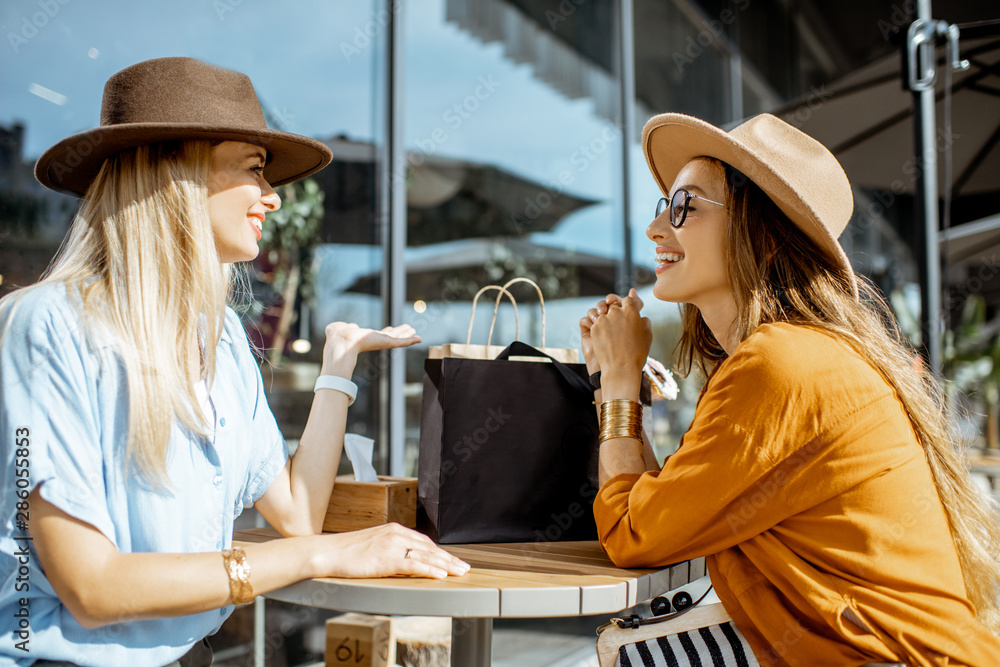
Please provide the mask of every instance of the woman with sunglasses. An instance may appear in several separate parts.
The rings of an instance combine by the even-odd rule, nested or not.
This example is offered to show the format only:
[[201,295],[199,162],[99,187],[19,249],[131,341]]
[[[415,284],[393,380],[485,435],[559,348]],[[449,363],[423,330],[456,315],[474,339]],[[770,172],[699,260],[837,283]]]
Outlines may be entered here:
[[[216,632],[238,604],[305,578],[405,575],[442,578],[466,573],[469,568],[422,535],[394,524],[345,534],[320,534],[342,452],[347,411],[358,390],[350,379],[360,353],[419,342],[408,325],[375,331],[340,322],[327,325],[322,367],[307,424],[292,458],[268,406],[261,377],[240,320],[226,304],[233,280],[232,263],[254,259],[267,216],[282,204],[273,186],[301,179],[331,162],[330,149],[314,139],[268,129],[249,78],[190,58],[165,58],[139,63],[112,76],[105,88],[100,127],[60,141],[39,158],[35,174],[45,186],[84,198],[64,246],[43,280],[0,301],[0,440],[4,480],[0,506],[0,665],[162,667],[211,665],[211,651],[201,639]],[[252,505],[286,538],[241,548],[232,546],[234,518]]]
[[1000,659],[1000,573],[1000,527],[996,505],[975,487],[962,463],[961,446],[942,408],[940,391],[931,376],[917,369],[887,306],[874,287],[856,276],[838,240],[853,211],[852,189],[836,158],[819,143],[771,115],[756,116],[728,133],[692,117],[666,113],[647,122],[642,145],[654,178],[665,195],[646,234],[655,245],[657,268],[653,294],[660,300],[682,304],[683,333],[678,348],[683,373],[698,365],[708,377],[680,449],[659,467],[642,437],[638,393],[641,370],[651,344],[651,330],[636,291],[599,302],[581,321],[584,354],[591,373],[602,373],[596,399],[601,408],[600,490],[593,506],[601,542],[615,563],[625,567],[661,566],[706,555],[712,583],[741,636],[734,645],[748,646],[761,665],[847,665],[899,661],[912,665],[996,665]]

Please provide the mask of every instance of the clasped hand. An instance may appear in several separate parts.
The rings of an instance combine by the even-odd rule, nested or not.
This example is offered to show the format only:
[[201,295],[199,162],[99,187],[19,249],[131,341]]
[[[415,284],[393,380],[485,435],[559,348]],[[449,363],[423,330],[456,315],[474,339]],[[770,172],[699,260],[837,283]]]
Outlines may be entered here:
[[633,287],[626,297],[610,294],[588,311],[580,321],[581,341],[587,368],[590,373],[602,372],[602,387],[607,389],[609,384],[621,379],[638,387],[641,371],[649,352],[652,340],[651,320],[641,316],[642,301]]

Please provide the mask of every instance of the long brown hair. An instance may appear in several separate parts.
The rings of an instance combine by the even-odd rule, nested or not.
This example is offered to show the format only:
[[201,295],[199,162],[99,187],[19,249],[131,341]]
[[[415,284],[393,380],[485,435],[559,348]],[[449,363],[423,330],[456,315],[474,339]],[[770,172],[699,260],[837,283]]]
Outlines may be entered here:
[[[848,277],[786,216],[759,187],[729,165],[707,157],[725,173],[729,222],[726,232],[726,264],[738,312],[732,334],[741,343],[764,323],[787,322],[813,326],[845,342],[885,378],[896,392],[907,413],[927,459],[937,491],[945,509],[969,597],[981,621],[1000,636],[1000,512],[997,505],[972,483],[964,457],[965,447],[946,415],[940,386],[931,373],[914,371],[915,352],[904,338],[887,303],[875,287],[859,275],[860,299],[853,296]],[[688,373],[696,363],[704,372],[727,355],[693,304],[682,306],[683,333],[678,348],[681,372]]]

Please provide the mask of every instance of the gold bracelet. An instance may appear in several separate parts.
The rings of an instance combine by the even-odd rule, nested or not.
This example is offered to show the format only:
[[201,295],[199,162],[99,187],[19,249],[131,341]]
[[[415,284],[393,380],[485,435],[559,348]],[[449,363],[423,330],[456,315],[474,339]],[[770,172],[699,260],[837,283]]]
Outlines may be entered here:
[[642,406],[637,402],[625,399],[614,399],[600,403],[600,427],[599,444],[603,444],[606,440],[621,438],[633,438],[641,441]]
[[250,582],[250,568],[246,558],[245,551],[238,546],[231,549],[224,549],[222,553],[224,564],[228,574],[231,596],[234,605],[241,605],[251,603],[254,598],[253,588]]

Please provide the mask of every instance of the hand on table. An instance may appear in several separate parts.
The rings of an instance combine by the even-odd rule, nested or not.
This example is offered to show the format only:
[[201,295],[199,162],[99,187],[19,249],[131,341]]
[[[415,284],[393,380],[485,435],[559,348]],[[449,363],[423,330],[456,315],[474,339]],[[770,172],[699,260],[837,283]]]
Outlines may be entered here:
[[314,556],[313,577],[367,578],[403,575],[441,579],[450,576],[462,576],[470,570],[469,565],[440,548],[427,536],[395,523],[344,533],[318,535],[314,539],[321,540]]

